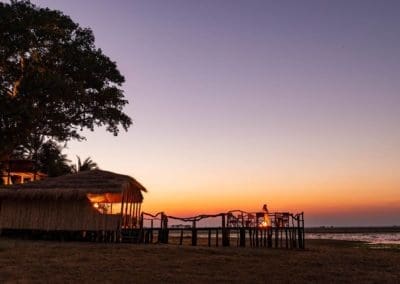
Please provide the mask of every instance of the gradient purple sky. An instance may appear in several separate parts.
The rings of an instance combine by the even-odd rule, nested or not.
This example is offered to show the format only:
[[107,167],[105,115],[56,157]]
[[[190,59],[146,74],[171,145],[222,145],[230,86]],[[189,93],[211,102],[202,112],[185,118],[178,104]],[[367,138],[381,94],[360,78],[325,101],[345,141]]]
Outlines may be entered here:
[[400,225],[400,0],[321,1],[307,1],[187,1],[161,1],[37,0],[32,2],[41,6],[61,10],[83,26],[93,28],[97,44],[117,65],[126,78],[125,93],[131,104],[125,110],[134,120],[134,126],[116,138],[101,129],[87,135],[87,142],[69,144],[68,154],[70,158],[91,156],[102,168],[134,176],[150,190],[145,199],[144,210],[186,214],[212,212],[239,208],[258,211],[265,202],[273,210],[305,211],[308,225]]

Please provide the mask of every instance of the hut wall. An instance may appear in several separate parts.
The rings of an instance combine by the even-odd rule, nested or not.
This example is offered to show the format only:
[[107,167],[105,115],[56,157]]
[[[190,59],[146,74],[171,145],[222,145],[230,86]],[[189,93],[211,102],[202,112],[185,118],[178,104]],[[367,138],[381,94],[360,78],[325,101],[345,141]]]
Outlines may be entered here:
[[0,229],[30,229],[51,231],[56,230],[66,230],[70,231],[91,230],[99,231],[102,230],[115,230],[119,229],[120,215],[111,215],[101,214],[86,200],[37,200],[7,199],[0,201]]

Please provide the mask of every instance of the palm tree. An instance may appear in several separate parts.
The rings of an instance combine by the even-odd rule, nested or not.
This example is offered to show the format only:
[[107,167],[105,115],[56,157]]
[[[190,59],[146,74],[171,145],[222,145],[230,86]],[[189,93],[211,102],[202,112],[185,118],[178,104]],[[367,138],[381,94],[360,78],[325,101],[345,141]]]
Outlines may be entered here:
[[98,169],[98,165],[89,157],[87,158],[82,162],[80,157],[78,155],[77,158],[77,165],[72,165],[72,171],[76,173],[78,172],[87,171],[91,170]]
[[65,147],[65,145],[60,144],[52,140],[46,139],[44,136],[32,134],[27,139],[26,143],[17,147],[14,150],[11,156],[12,159],[16,159],[31,160],[35,162],[36,166],[36,170],[46,174],[51,177],[54,177],[71,173],[71,168],[69,164],[71,161],[66,158],[68,157],[64,154],[62,152]]
[[53,177],[67,174],[72,172],[70,165],[69,166],[70,161],[65,154],[62,154],[62,147],[53,141],[48,141],[41,145],[41,146],[36,153],[36,160],[40,170],[49,175],[47,176]]

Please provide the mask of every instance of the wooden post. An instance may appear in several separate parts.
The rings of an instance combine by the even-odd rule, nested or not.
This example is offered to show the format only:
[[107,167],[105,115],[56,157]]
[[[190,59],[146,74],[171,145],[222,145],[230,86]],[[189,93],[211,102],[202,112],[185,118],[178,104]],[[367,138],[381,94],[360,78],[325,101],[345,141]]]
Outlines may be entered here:
[[300,237],[299,222],[298,215],[296,215],[295,224],[295,230],[296,244],[296,248],[300,248],[300,241],[301,241]]
[[239,243],[240,247],[245,247],[246,245],[246,236],[245,238],[246,233],[245,235],[246,232],[244,228],[240,228],[239,231],[239,239],[240,239]]
[[163,220],[163,242],[166,244],[168,244],[168,239],[169,235],[168,228],[168,218],[163,212],[162,216]]
[[140,208],[141,204],[139,203],[135,203],[135,207],[134,216],[136,219],[140,214],[141,216]]
[[300,215],[296,216],[298,217],[297,222],[298,232],[298,236],[299,248],[301,249],[305,248],[303,246],[303,234],[302,229],[300,223],[301,225],[300,219]]
[[123,191],[121,201],[121,206],[120,219],[118,231],[118,240],[119,242],[122,241],[122,237],[123,237],[122,231],[124,227],[124,219],[123,215],[125,199],[125,191]]
[[301,213],[302,225],[302,249],[305,249],[305,235],[304,220],[304,212]]
[[272,227],[270,227],[269,229],[268,227],[267,238],[267,246],[268,248],[272,248]]
[[219,245],[219,230],[217,227],[216,232],[216,247],[220,246]]
[[292,248],[297,248],[297,245],[296,232],[294,225],[291,229],[292,241]]
[[107,226],[109,218],[109,214],[106,213],[105,216],[104,231],[107,232]]
[[256,242],[255,246],[258,247],[259,247],[259,229],[258,225],[255,229],[255,244]]
[[150,231],[151,230],[145,230],[144,228],[144,238],[143,242],[144,244],[148,244],[149,243]]
[[[241,227],[240,229],[238,224],[237,226],[236,229],[236,236],[237,234],[236,239],[236,246],[239,247],[240,245],[240,231]],[[238,219],[239,221],[239,218]]]
[[297,220],[295,216],[293,214],[292,218],[292,222],[293,238],[293,246],[294,248],[298,248],[297,237],[297,231],[295,223],[296,219]]
[[263,228],[263,238],[262,236],[263,247],[267,247],[267,234],[268,228]]
[[144,225],[144,216],[142,213],[140,216],[139,222],[138,226],[139,224],[139,228],[143,229]]
[[197,221],[193,220],[192,227],[192,246],[196,246],[197,244],[197,235],[196,222]]
[[[144,217],[142,213],[140,216],[135,217],[135,224],[131,224],[134,225],[135,228],[138,228],[139,234],[138,243],[142,243],[145,242],[145,238],[147,238],[147,243],[149,240],[149,230],[145,230],[143,225],[143,221]],[[136,207],[136,205],[134,202],[133,205],[134,203]],[[146,235],[147,233],[147,237]]]
[[150,239],[150,243],[153,243],[153,229],[154,231],[153,224],[153,219],[151,219],[151,224]]
[[160,222],[160,227],[158,235],[158,242],[160,243],[164,243],[164,213],[161,213]]
[[142,222],[143,222],[144,215],[140,212],[138,210],[139,204],[135,202],[134,203],[133,220],[133,227],[137,227],[142,228],[143,226]]
[[228,231],[226,227],[226,214],[222,214],[222,245],[225,247],[229,246],[229,240]]
[[253,235],[252,228],[249,227],[248,230],[249,233],[250,247],[253,247],[254,246]]
[[288,232],[288,229],[289,228],[285,227],[285,244],[286,248],[289,248]]
[[211,229],[208,229],[208,247],[211,247]]
[[179,244],[182,245],[183,243],[183,229],[181,229],[180,234],[180,240]]
[[135,205],[133,201],[133,193],[131,193],[130,202],[129,210],[128,215],[129,215],[128,222],[128,226],[131,230],[132,229],[134,224],[133,223],[133,217],[132,219],[133,215],[134,205]]
[[159,243],[163,243],[163,229],[160,228],[158,231],[158,233],[157,240],[158,238],[157,242]]
[[139,214],[137,212],[138,205],[137,203],[132,201],[133,207],[132,205],[132,210],[130,216],[131,214],[131,225],[132,223],[131,227],[133,228],[137,228],[139,226],[138,222],[139,224]]
[[8,170],[7,181],[7,185],[10,185],[11,183],[11,162],[9,159],[8,164]]
[[127,196],[125,197],[127,197],[125,209],[125,212],[124,217],[125,215],[124,222],[124,227],[129,227],[127,226],[128,224],[128,210],[130,199],[129,192],[127,192]]
[[138,203],[137,210],[137,215],[140,215],[141,213],[141,203]]

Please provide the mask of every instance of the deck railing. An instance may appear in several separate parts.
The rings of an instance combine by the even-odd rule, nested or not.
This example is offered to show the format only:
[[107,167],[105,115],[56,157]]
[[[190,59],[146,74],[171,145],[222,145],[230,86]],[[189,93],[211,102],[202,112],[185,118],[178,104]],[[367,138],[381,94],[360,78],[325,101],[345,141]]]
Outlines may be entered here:
[[[153,214],[142,212],[140,224],[140,229],[133,230],[126,230],[122,232],[122,240],[146,244],[157,243],[182,245],[187,244],[194,246],[200,245],[207,246],[221,246],[226,247],[230,246],[247,247],[245,246],[256,247],[298,249],[305,249],[304,220],[304,213],[293,214],[288,212],[276,212],[272,213],[260,212],[247,212],[240,210],[233,210],[225,213],[211,214],[203,214],[191,217],[179,217],[168,215],[163,212]],[[219,219],[220,225],[215,225],[215,219]]]

